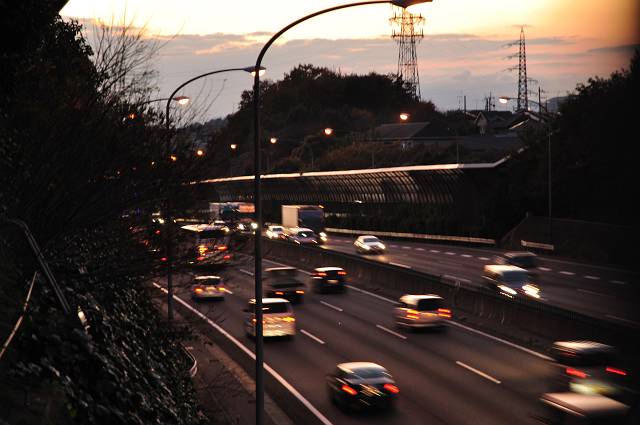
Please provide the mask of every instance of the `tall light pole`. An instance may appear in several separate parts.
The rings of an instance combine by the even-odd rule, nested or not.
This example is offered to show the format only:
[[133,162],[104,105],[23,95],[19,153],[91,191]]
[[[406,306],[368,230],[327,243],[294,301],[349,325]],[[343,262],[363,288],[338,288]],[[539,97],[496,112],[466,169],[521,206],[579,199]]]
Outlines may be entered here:
[[[186,98],[185,96],[175,97],[178,91],[187,85],[194,81],[211,75],[228,72],[237,71],[243,71],[258,75],[264,72],[264,68],[257,66],[255,67],[245,67],[221,69],[205,73],[192,78],[181,84],[175,89],[167,99],[165,115],[165,121],[167,137],[167,151],[166,155],[173,161],[175,161],[171,151],[171,140],[170,133],[171,129],[170,114],[170,104],[175,99]],[[172,252],[173,222],[170,197],[168,195],[165,203],[167,228],[166,235],[167,281],[167,316],[170,323],[173,319],[173,293],[172,270]],[[169,172],[172,168],[173,167],[169,167]]]
[[[255,245],[254,251],[255,261],[255,268],[254,272],[255,282],[254,294],[255,292],[256,346],[256,425],[264,425],[264,391],[263,368],[264,349],[263,344],[263,334],[262,285],[262,257],[261,230],[263,226],[261,202],[261,163],[260,142],[261,138],[259,105],[260,101],[260,79],[259,73],[255,73],[254,78],[253,101],[254,127],[254,199],[256,219],[258,225],[254,233]],[[260,69],[264,56],[271,45],[282,35],[290,29],[307,20],[320,15],[337,10],[359,6],[374,4],[391,4],[404,8],[421,3],[431,2],[433,0],[368,0],[327,8],[305,16],[287,25],[271,37],[259,52],[254,69]]]
[[[542,104],[531,99],[528,100],[539,105],[539,111],[544,111],[546,116],[547,132],[547,185],[548,207],[548,223],[549,243],[553,246],[552,207],[552,185],[551,174],[552,170],[551,165],[551,136],[555,133],[551,131],[551,122],[548,111]],[[499,99],[499,103],[505,104],[509,101],[519,99],[514,97],[500,96]]]

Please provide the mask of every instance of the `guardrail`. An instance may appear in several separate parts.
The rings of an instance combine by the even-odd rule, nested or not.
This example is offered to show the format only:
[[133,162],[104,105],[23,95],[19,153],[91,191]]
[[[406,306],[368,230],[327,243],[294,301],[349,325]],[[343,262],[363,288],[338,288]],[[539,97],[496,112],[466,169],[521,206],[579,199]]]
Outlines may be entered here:
[[381,237],[385,237],[407,239],[412,239],[434,241],[438,241],[479,244],[486,245],[496,245],[496,239],[455,236],[423,234],[412,233],[390,232],[382,231],[360,230],[333,228],[326,228],[325,230],[329,233],[340,234],[359,235],[368,234]]
[[285,242],[265,240],[263,240],[265,257],[282,261],[295,266],[307,269],[324,266],[332,266],[341,267],[348,271],[356,286],[387,297],[396,298],[405,293],[437,293],[447,300],[457,316],[473,316],[481,319],[503,333],[519,331],[525,335],[546,343],[557,340],[574,339],[590,339],[613,345],[624,351],[631,358],[640,358],[640,353],[633,344],[639,331],[630,325],[611,322],[547,304],[535,300],[507,299],[503,296],[484,290],[470,281],[447,275],[435,275],[385,263],[370,260],[354,254],[349,254],[313,247],[294,245]]

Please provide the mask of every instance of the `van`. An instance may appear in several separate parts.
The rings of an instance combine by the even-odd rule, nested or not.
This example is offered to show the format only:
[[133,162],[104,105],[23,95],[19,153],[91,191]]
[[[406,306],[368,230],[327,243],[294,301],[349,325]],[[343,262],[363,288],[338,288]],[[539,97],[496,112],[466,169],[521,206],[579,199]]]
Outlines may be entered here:
[[[281,337],[283,336],[290,337],[294,336],[296,332],[295,319],[294,313],[290,302],[283,298],[262,298],[263,308],[263,337]],[[253,338],[256,334],[255,327],[256,322],[255,315],[255,299],[250,299],[247,306],[244,311],[247,315],[245,321],[245,333]]]
[[540,291],[539,287],[531,282],[530,276],[526,269],[510,265],[485,265],[483,271],[484,286],[491,290],[509,298],[521,297],[526,298],[540,299]]

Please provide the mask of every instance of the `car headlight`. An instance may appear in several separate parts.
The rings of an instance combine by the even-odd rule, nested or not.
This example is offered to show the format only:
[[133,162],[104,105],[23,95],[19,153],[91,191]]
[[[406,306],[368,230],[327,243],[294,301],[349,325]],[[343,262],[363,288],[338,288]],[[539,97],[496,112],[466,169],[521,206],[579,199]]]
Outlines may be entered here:
[[241,230],[245,230],[245,228],[244,224],[240,223],[239,225],[238,223],[238,229]]
[[384,244],[380,244],[380,248],[382,249],[386,249],[386,246]]
[[368,250],[372,249],[367,245],[363,245],[364,249]]
[[251,228],[254,230],[256,230],[258,228],[258,224],[256,222],[252,222],[251,224]]
[[498,288],[502,291],[509,294],[513,295],[517,294],[517,291],[507,286],[503,285],[499,285]]

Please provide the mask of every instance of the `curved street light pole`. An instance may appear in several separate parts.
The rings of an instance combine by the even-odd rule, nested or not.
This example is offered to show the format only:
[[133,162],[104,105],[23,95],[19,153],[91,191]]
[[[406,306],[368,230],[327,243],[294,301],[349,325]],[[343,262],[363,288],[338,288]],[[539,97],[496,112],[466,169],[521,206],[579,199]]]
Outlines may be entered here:
[[[172,270],[172,240],[173,220],[170,205],[171,201],[168,196],[165,201],[166,215],[165,222],[167,223],[166,240],[167,284],[167,318],[170,323],[173,319],[173,293]],[[240,67],[238,68],[230,68],[213,71],[202,74],[192,78],[177,87],[166,100],[165,123],[167,134],[167,151],[166,156],[168,159],[171,154],[170,119],[170,105],[172,101],[178,99],[179,97],[174,98],[178,91],[187,85],[196,80],[212,75],[220,73],[236,71],[243,71],[259,75],[260,72],[255,72],[256,68],[261,71],[265,68],[255,67]],[[183,99],[186,97],[181,97]]]
[[[260,114],[259,110],[260,96],[260,82],[259,73],[255,73],[254,77],[253,100],[254,130],[254,201],[257,226],[254,236],[255,244],[254,252],[255,264],[254,274],[255,280],[255,318],[256,322],[255,335],[256,370],[255,374],[256,388],[256,425],[264,424],[264,395],[263,362],[264,355],[263,338],[262,283],[262,256],[261,231],[263,226],[261,202],[261,163],[260,140]],[[295,26],[309,19],[326,13],[342,9],[373,4],[391,4],[404,8],[421,3],[431,2],[433,0],[369,0],[331,7],[305,16],[287,25],[271,37],[259,52],[254,69],[260,69],[264,56],[271,45],[283,34]]]

